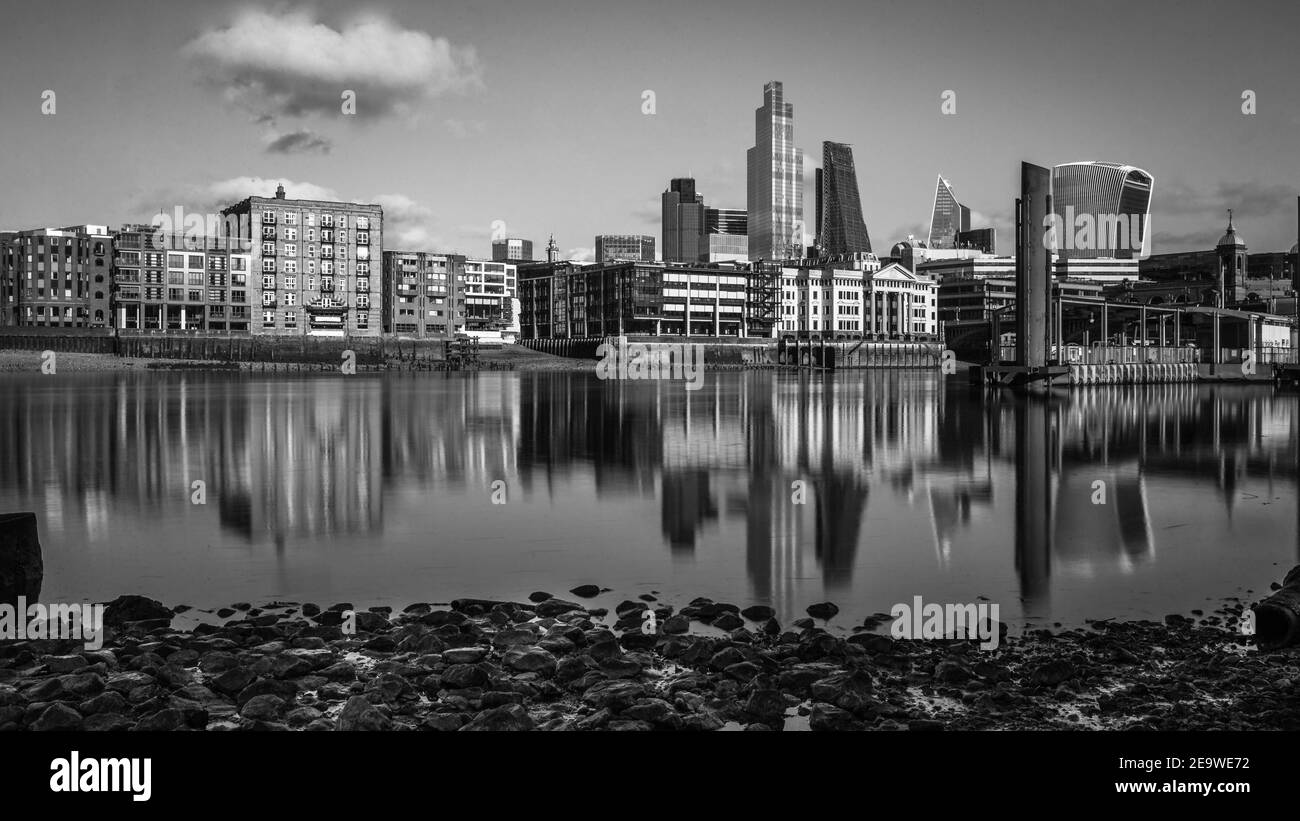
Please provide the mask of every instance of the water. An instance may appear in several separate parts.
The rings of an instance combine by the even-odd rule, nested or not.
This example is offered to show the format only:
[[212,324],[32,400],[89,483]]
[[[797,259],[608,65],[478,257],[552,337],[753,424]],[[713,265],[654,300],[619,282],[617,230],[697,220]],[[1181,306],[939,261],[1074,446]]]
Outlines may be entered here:
[[[1004,620],[1044,625],[1214,609],[1221,598],[1261,591],[1297,562],[1297,397],[1258,387],[1156,385],[1063,392],[1047,402],[971,392],[964,381],[921,372],[879,371],[813,376],[766,372],[709,373],[699,392],[672,382],[601,382],[588,373],[399,374],[340,376],[134,373],[4,377],[0,384],[0,511],[36,511],[47,565],[44,600],[101,601],[129,592],[199,607],[280,600],[394,605],[467,596],[518,600],[538,589],[561,595],[581,582],[614,588],[596,601],[607,605],[648,592],[679,605],[699,595],[741,604],[771,603],[785,621],[828,599],[841,607],[840,626],[921,595],[926,602],[996,602]],[[207,504],[193,503],[201,481]]]

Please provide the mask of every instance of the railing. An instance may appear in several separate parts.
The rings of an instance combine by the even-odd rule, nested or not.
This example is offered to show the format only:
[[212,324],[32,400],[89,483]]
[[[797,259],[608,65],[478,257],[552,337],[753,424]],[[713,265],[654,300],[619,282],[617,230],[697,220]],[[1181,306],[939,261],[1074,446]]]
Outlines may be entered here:
[[[1162,346],[1097,346],[1086,348],[1079,346],[1065,346],[1064,355],[1058,359],[1063,364],[1093,365],[1108,364],[1192,364],[1201,362],[1202,352],[1200,348],[1185,346],[1180,347]],[[1004,345],[1000,347],[1000,362],[1014,362],[1016,358],[1016,347]],[[1054,349],[1049,359],[1057,359]]]

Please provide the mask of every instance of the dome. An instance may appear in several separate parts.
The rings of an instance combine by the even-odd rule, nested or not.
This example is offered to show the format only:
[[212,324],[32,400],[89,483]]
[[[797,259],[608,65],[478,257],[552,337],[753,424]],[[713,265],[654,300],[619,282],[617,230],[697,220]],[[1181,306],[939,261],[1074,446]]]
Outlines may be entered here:
[[1300,243],[1292,245],[1289,253],[1293,255],[1297,254],[1300,250]]
[[1234,230],[1230,228],[1217,243],[1216,247],[1234,246],[1244,248],[1246,247],[1246,243]]
[[895,243],[891,249],[890,256],[893,257],[900,257],[907,251],[912,249],[912,243],[905,241],[902,241]]

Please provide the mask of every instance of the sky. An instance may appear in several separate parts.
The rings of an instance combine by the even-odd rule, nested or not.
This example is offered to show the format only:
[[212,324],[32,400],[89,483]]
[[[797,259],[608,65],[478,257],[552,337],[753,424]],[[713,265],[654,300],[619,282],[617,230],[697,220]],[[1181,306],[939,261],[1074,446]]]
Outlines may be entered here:
[[[1212,249],[1231,209],[1251,251],[1287,250],[1296,240],[1296,199],[1300,188],[1300,7],[1291,2],[1046,2],[917,0],[908,3],[708,0],[611,3],[607,0],[347,3],[190,3],[125,0],[102,5],[51,0],[6,8],[0,76],[0,230],[146,221],[158,211],[210,211],[284,184],[290,197],[329,196],[384,205],[386,248],[489,255],[494,225],[533,242],[538,257],[552,233],[565,256],[586,258],[600,233],[660,234],[659,197],[674,176],[692,175],[711,207],[745,208],[745,158],[765,82],[781,79],[795,113],[795,140],[806,156],[805,219],[813,223],[812,180],[824,140],[851,143],[872,247],[883,256],[897,240],[926,235],[937,174],[948,178],[978,227],[995,226],[1002,251],[1010,250],[1019,164],[1101,160],[1133,164],[1153,174],[1152,253]],[[355,91],[355,114],[344,113],[343,92]],[[1255,114],[1243,114],[1243,92],[1253,91]],[[948,90],[956,113],[942,111]]]

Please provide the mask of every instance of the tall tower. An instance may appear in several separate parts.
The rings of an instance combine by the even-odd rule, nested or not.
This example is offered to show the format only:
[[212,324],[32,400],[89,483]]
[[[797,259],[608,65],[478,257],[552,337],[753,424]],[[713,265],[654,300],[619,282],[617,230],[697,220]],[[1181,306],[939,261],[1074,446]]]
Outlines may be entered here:
[[546,250],[548,263],[554,263],[558,261],[559,257],[559,249],[552,234],[550,236]]
[[755,146],[747,151],[747,172],[748,252],[750,260],[797,258],[803,255],[803,152],[795,147],[793,105],[784,101],[782,82],[772,81],[764,86],[764,104],[755,113]]
[[1216,246],[1219,276],[1220,304],[1225,305],[1234,302],[1237,297],[1237,286],[1243,284],[1248,274],[1248,256],[1246,243],[1235,231],[1231,209],[1228,209],[1228,225],[1225,233]]
[[694,178],[675,178],[670,181],[670,187],[662,194],[662,257],[664,261],[694,263],[707,260],[708,256],[705,221],[705,208],[702,195],[697,193]]
[[936,249],[949,249],[957,247],[957,236],[959,232],[970,231],[970,209],[959,203],[950,182],[939,175],[937,181],[928,240],[928,247]]
[[[1052,170],[1053,211],[1066,236],[1058,238],[1060,258],[1073,259],[1113,257],[1129,259],[1146,256],[1147,226],[1154,181],[1150,174],[1134,166],[1114,163],[1089,161],[1057,165]],[[1078,247],[1076,226],[1091,222],[1092,231],[1082,230],[1086,247]]]
[[833,256],[872,251],[869,236],[863,217],[852,151],[850,145],[826,141],[823,145],[823,163],[817,174],[816,210],[817,230],[817,244],[822,254]]

